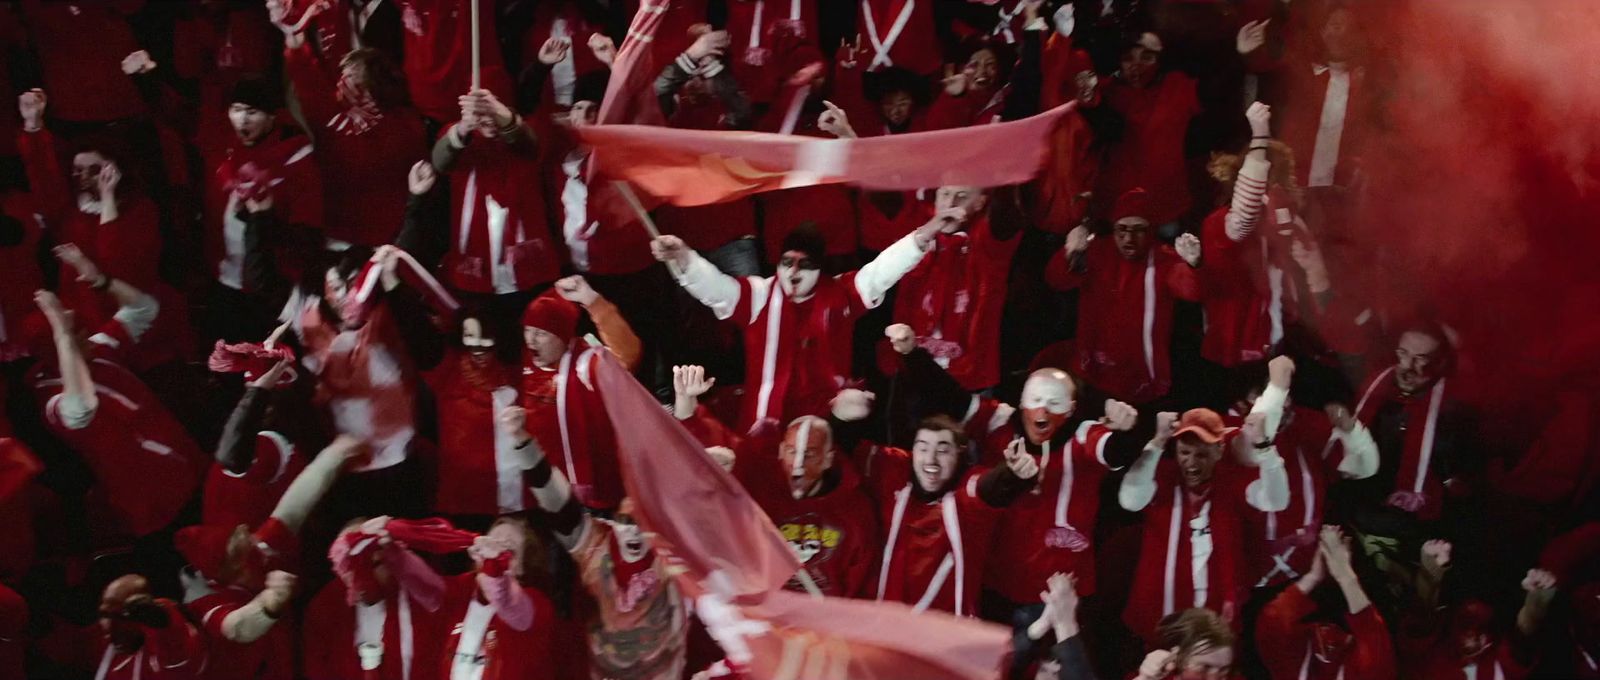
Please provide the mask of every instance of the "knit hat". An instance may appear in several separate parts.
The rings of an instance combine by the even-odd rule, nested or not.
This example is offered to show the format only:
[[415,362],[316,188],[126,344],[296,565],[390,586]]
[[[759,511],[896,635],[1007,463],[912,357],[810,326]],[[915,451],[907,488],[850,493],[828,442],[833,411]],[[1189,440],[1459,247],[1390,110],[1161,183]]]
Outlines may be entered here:
[[576,338],[579,309],[576,304],[561,297],[552,290],[544,293],[533,300],[524,311],[522,322],[525,327],[533,327],[555,335],[569,344]]
[[1201,440],[1209,444],[1218,443],[1237,428],[1226,427],[1218,414],[1210,409],[1199,408],[1189,410],[1182,415],[1173,436],[1175,438],[1187,434],[1193,434]]
[[1110,217],[1113,224],[1125,218],[1136,218],[1148,220],[1150,198],[1148,192],[1141,188],[1136,187],[1125,192],[1116,200]]
[[826,253],[826,242],[815,222],[807,220],[800,223],[789,232],[783,239],[780,252],[797,251],[803,253],[815,264],[821,264]]
[[251,76],[240,79],[230,90],[228,104],[244,104],[252,108],[273,114],[282,107],[283,89],[281,83],[258,76]]

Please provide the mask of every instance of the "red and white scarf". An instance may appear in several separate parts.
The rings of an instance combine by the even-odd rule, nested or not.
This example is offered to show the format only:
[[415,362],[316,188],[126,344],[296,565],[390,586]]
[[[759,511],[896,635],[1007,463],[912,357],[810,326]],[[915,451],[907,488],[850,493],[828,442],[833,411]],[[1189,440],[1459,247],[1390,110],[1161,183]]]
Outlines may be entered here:
[[1436,519],[1441,512],[1444,487],[1443,481],[1429,475],[1436,437],[1439,414],[1444,401],[1447,379],[1441,376],[1426,393],[1407,397],[1401,394],[1393,379],[1396,368],[1392,366],[1375,375],[1368,383],[1355,410],[1360,421],[1370,427],[1377,412],[1385,403],[1397,400],[1403,401],[1404,417],[1407,425],[1404,429],[1404,446],[1394,492],[1389,496],[1387,503],[1400,509],[1415,513],[1422,519]]

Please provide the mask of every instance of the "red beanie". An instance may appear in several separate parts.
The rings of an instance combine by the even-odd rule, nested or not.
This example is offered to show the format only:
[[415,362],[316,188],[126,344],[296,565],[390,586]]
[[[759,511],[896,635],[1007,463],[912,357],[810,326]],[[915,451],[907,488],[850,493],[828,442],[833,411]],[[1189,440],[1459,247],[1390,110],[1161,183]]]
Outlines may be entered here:
[[178,530],[174,538],[175,547],[190,565],[207,577],[214,579],[218,577],[226,560],[228,543],[233,531],[232,529],[208,525],[194,525]]
[[1143,188],[1134,188],[1124,193],[1117,199],[1110,217],[1113,223],[1129,217],[1133,217],[1148,220],[1149,208],[1149,194]]
[[560,297],[552,290],[544,293],[533,300],[525,310],[522,321],[524,326],[537,328],[557,336],[569,344],[576,338],[579,309],[576,304]]

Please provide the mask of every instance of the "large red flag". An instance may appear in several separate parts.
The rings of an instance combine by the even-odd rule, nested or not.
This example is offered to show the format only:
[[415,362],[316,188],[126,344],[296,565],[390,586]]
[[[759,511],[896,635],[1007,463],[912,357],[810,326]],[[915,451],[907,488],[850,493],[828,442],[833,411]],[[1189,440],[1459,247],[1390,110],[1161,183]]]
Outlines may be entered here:
[[672,0],[643,0],[630,24],[627,34],[614,59],[605,94],[597,115],[597,124],[627,124],[664,125],[665,121],[654,93],[653,82],[659,72],[654,49],[655,37],[672,5]]
[[819,184],[845,183],[873,190],[910,190],[947,185],[994,186],[1028,181],[1038,173],[1049,152],[1049,135],[1076,103],[1069,103],[1025,119],[988,125],[857,139],[825,139],[768,133],[690,130],[630,125],[595,126],[578,129],[578,134],[603,160],[600,174],[629,181],[649,195],[681,207],[730,201],[754,193]]
[[616,430],[617,458],[640,525],[652,535],[653,547],[678,566],[676,582],[696,605],[695,610],[734,666],[747,677],[762,680],[991,680],[998,676],[1011,633],[1004,627],[936,612],[915,613],[904,604],[806,596],[781,589],[800,566],[786,541],[739,483],[708,456],[702,447],[612,355],[603,352],[595,376],[607,412]]
[[708,455],[703,448],[610,353],[602,352],[596,375],[598,389],[616,433],[617,456],[626,490],[636,506],[636,516],[643,529],[653,533],[653,547],[681,563],[695,581],[703,581],[718,573],[727,581],[722,589],[731,597],[752,597],[781,588],[801,567],[787,542],[740,484]]

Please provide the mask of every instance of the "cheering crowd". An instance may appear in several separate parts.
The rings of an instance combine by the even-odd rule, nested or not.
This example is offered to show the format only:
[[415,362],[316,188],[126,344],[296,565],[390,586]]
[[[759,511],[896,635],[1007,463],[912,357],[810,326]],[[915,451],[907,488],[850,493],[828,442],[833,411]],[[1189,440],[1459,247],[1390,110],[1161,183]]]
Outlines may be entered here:
[[[757,503],[771,525],[735,516],[699,532],[778,531],[800,565],[785,588],[808,596],[857,599],[928,617],[970,617],[1006,627],[1011,642],[990,678],[1279,680],[1600,678],[1600,532],[1593,401],[1559,401],[1537,422],[1474,408],[1472,342],[1425,306],[1395,304],[1372,279],[1383,227],[1362,221],[1393,77],[1373,36],[1374,1],[1297,0],[24,0],[0,4],[0,128],[0,678],[127,680],[648,680],[848,677],[837,669],[751,658],[738,610],[683,583],[684,568],[649,527],[667,512],[624,480],[619,439],[661,417]],[[929,133],[925,156],[872,159],[885,167],[940,166],[940,134],[1060,114],[1031,182],[877,190],[711,156],[658,170],[705,183],[789,172],[783,186],[704,205],[641,205],[633,188],[613,183],[585,132],[615,122],[842,140]],[[662,407],[619,411],[615,370],[629,371]],[[873,678],[970,678],[907,668]]]

